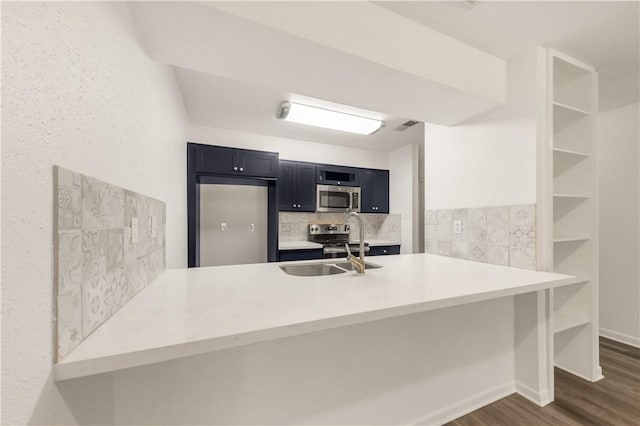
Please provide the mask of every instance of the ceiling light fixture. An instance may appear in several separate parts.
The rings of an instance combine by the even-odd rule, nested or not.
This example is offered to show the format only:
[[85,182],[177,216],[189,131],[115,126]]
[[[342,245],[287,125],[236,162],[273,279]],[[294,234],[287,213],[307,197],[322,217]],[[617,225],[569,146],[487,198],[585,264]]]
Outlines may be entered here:
[[372,134],[384,126],[384,122],[379,119],[369,118],[342,112],[286,101],[280,105],[276,117],[291,122],[355,133],[365,135]]

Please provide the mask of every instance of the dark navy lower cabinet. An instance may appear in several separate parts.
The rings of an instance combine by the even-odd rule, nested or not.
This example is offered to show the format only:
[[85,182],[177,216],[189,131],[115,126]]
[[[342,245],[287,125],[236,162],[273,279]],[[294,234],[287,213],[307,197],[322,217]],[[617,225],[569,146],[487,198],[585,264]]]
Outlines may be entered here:
[[370,247],[370,252],[369,250],[368,256],[392,255],[400,254],[400,245],[391,245],[389,246],[374,246]]
[[298,250],[279,250],[279,261],[288,261],[307,260],[322,259],[322,249],[302,249]]

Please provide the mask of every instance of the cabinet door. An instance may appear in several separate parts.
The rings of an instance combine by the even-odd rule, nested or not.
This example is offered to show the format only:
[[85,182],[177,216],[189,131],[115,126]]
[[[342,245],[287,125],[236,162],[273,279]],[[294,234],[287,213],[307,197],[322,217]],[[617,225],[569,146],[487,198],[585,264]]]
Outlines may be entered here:
[[279,164],[279,174],[277,182],[278,194],[278,201],[279,211],[298,211],[297,207],[296,192],[296,162],[280,161]]
[[328,185],[351,186],[359,186],[358,178],[359,170],[355,168],[344,166],[322,165],[317,165],[316,169],[317,173],[317,183]]
[[196,172],[223,174],[235,174],[238,172],[233,169],[236,165],[238,156],[237,150],[229,148],[208,146],[198,146],[195,148],[196,152]]
[[263,177],[267,178],[271,177],[275,178],[278,174],[278,154],[266,152],[240,151],[239,154],[239,167],[238,174],[249,176]]
[[315,179],[316,168],[314,164],[298,163],[296,167],[295,192],[295,200],[297,204],[296,211],[314,212],[316,208],[316,177]]
[[390,246],[378,246],[370,247],[370,252],[369,250],[368,256],[394,255],[399,254],[400,254],[400,245],[394,245]]
[[361,207],[360,211],[363,213],[375,213],[374,206],[374,175],[373,170],[362,170],[359,174],[359,179],[361,190]]
[[375,213],[389,213],[389,171],[385,170],[377,170],[373,172],[374,190],[373,188],[374,210]]
[[305,249],[301,250],[279,250],[279,261],[288,261],[307,260],[322,259],[322,249]]

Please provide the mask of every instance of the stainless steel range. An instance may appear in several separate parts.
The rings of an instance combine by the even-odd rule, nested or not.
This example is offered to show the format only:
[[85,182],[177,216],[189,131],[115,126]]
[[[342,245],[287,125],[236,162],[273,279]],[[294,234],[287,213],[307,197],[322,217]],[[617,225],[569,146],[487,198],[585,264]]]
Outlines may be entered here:
[[[348,242],[350,251],[355,255],[359,255],[359,243],[349,243],[350,231],[350,226],[347,224],[309,224],[308,229],[308,240],[312,242],[323,244],[323,258],[345,258],[348,254],[345,246]],[[369,248],[368,243],[365,243],[365,254],[369,252]]]

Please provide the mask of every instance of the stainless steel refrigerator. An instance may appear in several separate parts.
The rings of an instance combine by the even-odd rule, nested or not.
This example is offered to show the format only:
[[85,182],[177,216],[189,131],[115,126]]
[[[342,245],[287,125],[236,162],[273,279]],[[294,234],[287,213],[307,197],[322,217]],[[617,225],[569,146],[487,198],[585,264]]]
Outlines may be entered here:
[[256,263],[267,262],[268,244],[268,187],[262,186],[216,184],[200,184],[200,267],[211,266]]

